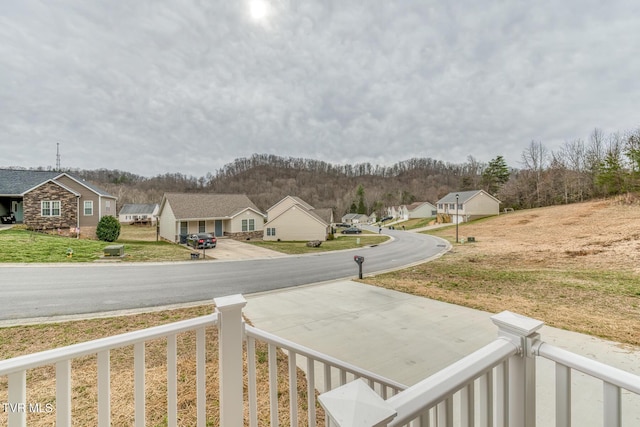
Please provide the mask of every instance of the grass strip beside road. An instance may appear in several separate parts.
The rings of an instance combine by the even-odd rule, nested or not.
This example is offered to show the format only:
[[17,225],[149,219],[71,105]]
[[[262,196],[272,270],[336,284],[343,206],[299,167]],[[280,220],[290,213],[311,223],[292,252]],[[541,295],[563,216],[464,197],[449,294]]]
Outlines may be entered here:
[[550,326],[592,335],[622,343],[640,346],[640,285],[637,273],[631,270],[609,269],[588,269],[563,265],[525,265],[523,259],[528,256],[525,252],[499,256],[483,254],[482,244],[455,244],[451,230],[443,229],[431,233],[450,240],[454,246],[453,251],[436,260],[407,269],[366,278],[362,282],[390,289],[494,313],[507,310],[543,321]]
[[341,235],[335,239],[322,242],[320,247],[307,247],[307,241],[263,241],[253,240],[246,242],[254,245],[287,254],[298,254],[319,253],[324,252],[358,248],[380,244],[388,240],[388,236],[364,233],[360,235]]
[[[72,238],[36,232],[18,228],[0,231],[0,263],[31,263],[35,262],[48,263],[65,263],[92,262],[102,258],[104,248],[112,244],[125,244],[125,260],[131,262],[166,261],[184,261],[189,259],[191,251],[183,246],[161,241],[155,241],[155,229],[144,228],[141,232],[139,227],[124,227],[120,237],[117,241],[112,243],[95,240]],[[71,249],[72,255],[68,255]],[[154,237],[150,240],[149,235]]]

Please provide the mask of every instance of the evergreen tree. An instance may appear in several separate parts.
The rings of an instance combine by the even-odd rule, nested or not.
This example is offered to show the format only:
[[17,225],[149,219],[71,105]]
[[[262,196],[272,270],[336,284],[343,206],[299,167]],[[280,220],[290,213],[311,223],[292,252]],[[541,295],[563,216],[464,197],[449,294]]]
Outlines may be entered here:
[[360,184],[357,189],[356,196],[357,194],[358,199],[358,203],[356,213],[361,214],[366,214],[366,207],[364,199],[364,194],[365,194],[363,185],[361,184]]
[[510,171],[503,156],[499,155],[488,163],[487,167],[482,174],[482,179],[486,190],[491,194],[496,194],[502,185],[508,181],[510,176]]

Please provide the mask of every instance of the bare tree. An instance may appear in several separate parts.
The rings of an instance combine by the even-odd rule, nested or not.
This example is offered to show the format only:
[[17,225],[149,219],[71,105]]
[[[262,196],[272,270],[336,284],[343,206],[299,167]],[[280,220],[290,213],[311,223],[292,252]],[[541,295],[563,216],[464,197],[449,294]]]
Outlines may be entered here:
[[537,206],[542,206],[541,187],[543,174],[544,169],[547,167],[549,159],[549,154],[547,149],[541,142],[531,141],[528,147],[522,154],[522,160],[524,167],[530,174],[534,181]]

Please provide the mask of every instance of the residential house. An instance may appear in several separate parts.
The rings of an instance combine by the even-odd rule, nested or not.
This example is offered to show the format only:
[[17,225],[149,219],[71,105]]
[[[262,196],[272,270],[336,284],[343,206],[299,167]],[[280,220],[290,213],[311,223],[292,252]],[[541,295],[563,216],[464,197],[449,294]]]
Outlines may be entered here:
[[333,222],[333,211],[330,209],[316,209],[303,200],[298,197],[291,196],[287,196],[267,210],[267,222],[264,226],[265,230],[263,237],[264,240],[303,241],[309,241],[314,240],[325,241],[328,235],[331,231],[331,225]]
[[84,237],[94,237],[97,224],[103,216],[116,216],[116,198],[105,191],[68,172],[6,169],[0,169],[0,216],[25,225],[30,229],[47,231],[54,230],[62,234],[80,235]]
[[264,215],[246,195],[236,194],[185,193],[165,193],[158,210],[159,231],[160,237],[168,241],[185,243],[187,234],[203,232],[215,233],[216,236],[227,236],[238,239],[257,238],[262,237],[264,219]]
[[159,209],[159,205],[157,204],[127,204],[123,205],[118,215],[119,222],[122,224],[142,224],[155,225]]
[[406,205],[401,205],[397,206],[392,206],[387,208],[387,216],[392,218],[397,221],[405,221],[409,219],[409,213]]
[[428,202],[415,202],[406,206],[408,214],[409,219],[420,218],[428,218],[437,216],[437,211],[436,207],[432,204]]
[[437,214],[449,215],[452,223],[460,223],[480,218],[499,214],[499,210],[500,200],[482,190],[473,191],[451,192],[437,202]]
[[362,214],[352,213],[351,213],[344,215],[342,218],[342,223],[351,224],[365,224],[369,222],[370,222],[370,218],[368,215]]

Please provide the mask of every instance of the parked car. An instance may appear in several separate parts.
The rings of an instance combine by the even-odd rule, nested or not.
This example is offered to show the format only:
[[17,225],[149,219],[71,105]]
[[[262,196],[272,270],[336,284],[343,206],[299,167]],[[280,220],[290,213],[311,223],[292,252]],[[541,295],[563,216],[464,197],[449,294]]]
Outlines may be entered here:
[[356,227],[350,227],[346,229],[345,229],[340,233],[344,234],[357,234],[362,233],[362,230]]
[[391,216],[385,216],[387,217],[383,217],[380,221],[380,222],[384,222],[392,219],[394,218]]
[[217,240],[214,234],[210,233],[199,233],[197,234],[192,234],[187,237],[187,245],[196,249],[209,248],[215,248],[217,244]]

